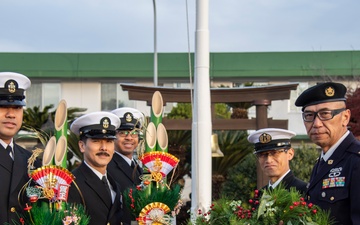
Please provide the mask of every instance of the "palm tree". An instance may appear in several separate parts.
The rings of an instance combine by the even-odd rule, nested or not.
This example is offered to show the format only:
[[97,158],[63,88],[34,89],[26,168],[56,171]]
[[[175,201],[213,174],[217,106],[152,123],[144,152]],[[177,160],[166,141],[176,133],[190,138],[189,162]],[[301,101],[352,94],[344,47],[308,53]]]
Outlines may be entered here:
[[[190,173],[191,161],[191,130],[167,130],[168,136],[168,152],[174,155],[180,160],[178,165],[174,174],[173,181],[177,182],[183,178],[183,176]],[[172,119],[191,119],[192,115],[191,103],[180,103],[172,109],[170,113],[168,113],[167,118]]]
[[[227,104],[232,110],[231,118],[234,119],[248,119],[248,110],[252,105],[252,103],[248,102],[236,102],[234,103],[227,103]],[[247,87],[253,86],[253,82],[247,82],[242,85],[242,86]]]
[[[51,105],[45,106],[42,111],[38,105],[32,108],[27,108],[24,110],[23,123],[21,130],[29,132],[34,139],[37,139],[37,144],[33,147],[45,148],[46,145],[50,137],[52,137],[55,133],[54,121],[56,109],[52,110],[55,105]],[[86,111],[86,108],[70,107],[67,110],[67,119],[69,124],[67,133],[68,161],[68,169],[71,170],[75,166],[71,164],[70,159],[75,155],[78,159],[82,159],[82,154],[79,149],[78,144],[78,140],[77,136],[70,132],[69,128],[74,119],[80,116],[82,112]]]
[[[36,106],[32,108],[27,108],[24,110],[23,119],[23,124],[21,128],[21,130],[23,130],[33,132],[35,128],[35,130],[42,130],[42,127],[47,123],[50,125],[45,127],[50,131],[47,132],[50,132],[54,130],[53,117],[50,111],[54,106],[52,103],[51,105],[45,106],[42,111],[39,106]],[[49,130],[52,129],[51,131]]]
[[248,154],[252,152],[253,148],[252,144],[247,141],[247,135],[248,137],[247,131],[240,131],[218,131],[214,132],[217,133],[219,138],[219,146],[221,150],[224,154],[224,157],[219,157],[213,158],[213,164],[212,162],[213,170],[213,174],[221,174],[226,176],[228,168],[232,167],[235,165]]
[[[213,158],[213,164],[212,168],[213,174],[213,197],[217,198],[221,188],[223,181],[225,181],[228,169],[242,160],[252,149],[252,145],[247,140],[247,131],[215,131],[218,135],[219,145],[224,154],[224,157],[218,158]],[[179,180],[190,170],[191,160],[191,131],[168,131],[169,141],[169,152],[180,158],[180,160],[185,159],[185,165],[179,165],[179,168],[186,165],[186,169],[179,169],[176,176]],[[187,119],[191,118],[191,105],[188,103],[179,103],[176,108],[174,107],[167,117],[171,119]],[[215,105],[215,118],[230,118],[229,107],[225,104],[220,103]]]
[[213,184],[212,187],[212,196],[214,200],[219,198],[222,188],[223,183],[227,178],[228,170],[236,165],[246,156],[253,150],[252,144],[247,141],[247,131],[215,131],[218,135],[219,144],[220,150],[224,153],[224,157],[217,157],[212,159],[212,172],[213,170],[212,179]]

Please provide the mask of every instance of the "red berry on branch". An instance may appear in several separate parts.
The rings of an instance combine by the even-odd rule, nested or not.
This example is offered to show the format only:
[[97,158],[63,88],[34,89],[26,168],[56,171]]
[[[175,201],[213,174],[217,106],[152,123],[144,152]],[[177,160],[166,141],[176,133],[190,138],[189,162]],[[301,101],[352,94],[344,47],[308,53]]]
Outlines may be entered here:
[[297,206],[301,203],[297,202],[293,202],[294,207],[295,206]]

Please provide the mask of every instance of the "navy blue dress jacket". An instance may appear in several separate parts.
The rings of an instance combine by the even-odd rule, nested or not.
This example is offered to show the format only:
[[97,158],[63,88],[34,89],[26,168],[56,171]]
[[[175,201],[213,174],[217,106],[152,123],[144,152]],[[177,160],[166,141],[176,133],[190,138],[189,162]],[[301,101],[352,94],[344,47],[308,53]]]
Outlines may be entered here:
[[310,180],[310,184],[306,195],[307,197],[307,201],[315,204],[326,210],[331,210],[331,216],[338,222],[335,224],[350,225],[360,225],[360,142],[350,133],[337,148],[324,166],[323,165],[317,174],[316,172],[317,164],[314,166]]

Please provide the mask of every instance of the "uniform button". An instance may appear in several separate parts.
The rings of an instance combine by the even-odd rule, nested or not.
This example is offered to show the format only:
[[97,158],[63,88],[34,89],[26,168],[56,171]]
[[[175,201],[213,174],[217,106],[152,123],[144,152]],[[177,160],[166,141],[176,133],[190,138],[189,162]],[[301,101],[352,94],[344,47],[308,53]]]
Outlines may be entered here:
[[10,211],[12,212],[16,212],[16,211],[15,207],[11,207]]
[[310,200],[310,196],[307,196],[307,200],[309,201]]
[[324,192],[322,192],[321,195],[322,197],[326,197],[326,193]]
[[330,197],[330,200],[333,201],[335,199],[332,195],[332,197]]

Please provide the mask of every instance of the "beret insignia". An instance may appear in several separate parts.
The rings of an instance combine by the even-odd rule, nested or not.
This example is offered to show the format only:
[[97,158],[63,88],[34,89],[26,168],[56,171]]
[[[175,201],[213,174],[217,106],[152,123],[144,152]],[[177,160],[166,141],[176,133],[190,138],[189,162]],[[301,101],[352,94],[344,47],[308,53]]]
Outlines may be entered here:
[[330,87],[329,87],[325,89],[325,92],[326,96],[331,97],[335,95],[335,91],[334,88]]

